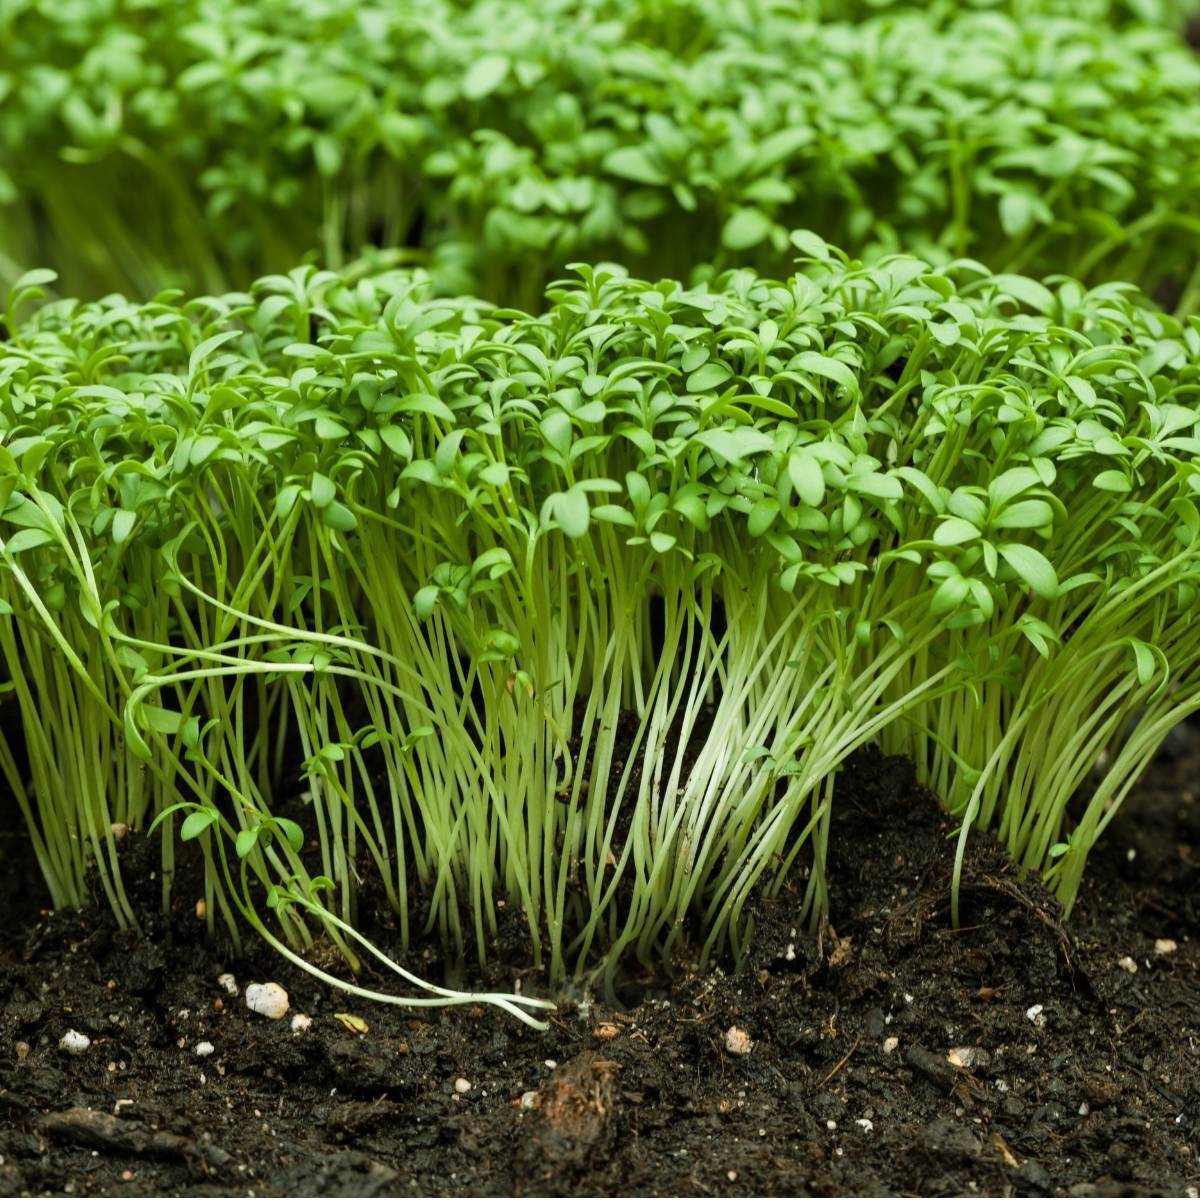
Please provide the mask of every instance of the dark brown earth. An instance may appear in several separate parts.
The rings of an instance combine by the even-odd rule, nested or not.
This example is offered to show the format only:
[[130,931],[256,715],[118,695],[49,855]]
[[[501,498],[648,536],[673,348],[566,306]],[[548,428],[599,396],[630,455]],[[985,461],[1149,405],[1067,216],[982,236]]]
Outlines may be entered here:
[[[360,1004],[325,990],[262,949],[234,962],[205,944],[187,899],[143,941],[119,933],[100,912],[40,914],[17,839],[4,839],[0,963],[0,1193],[41,1194],[804,1194],[1195,1195],[1200,1181],[1200,802],[1200,733],[1177,736],[1110,832],[1067,928],[1036,879],[1019,880],[998,852],[977,840],[966,864],[962,929],[948,924],[949,828],[902,761],[861,755],[838,783],[831,926],[817,939],[792,933],[793,897],[760,909],[753,962],[745,972],[629,983],[630,1008],[614,1012],[579,991],[563,1000],[549,1032],[540,1035],[493,1011],[454,1009],[428,1016]],[[244,982],[277,979],[314,1023],[305,1034],[251,1013],[216,984],[225,969]],[[87,1054],[70,1058],[57,1047],[69,1027],[93,1038]],[[333,1015],[346,1009],[368,1021],[367,1034],[350,1033]],[[746,1055],[725,1048],[731,1026],[753,1041]],[[200,1040],[214,1043],[212,1057],[195,1057]]]

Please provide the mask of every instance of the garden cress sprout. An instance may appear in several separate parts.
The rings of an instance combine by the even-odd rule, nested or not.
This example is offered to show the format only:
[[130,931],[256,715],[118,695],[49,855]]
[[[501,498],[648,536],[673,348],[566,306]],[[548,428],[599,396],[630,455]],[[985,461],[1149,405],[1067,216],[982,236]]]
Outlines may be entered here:
[[203,856],[207,920],[235,937],[248,926],[308,970],[307,948],[324,936],[356,970],[365,952],[429,993],[414,1004],[489,1000],[532,1022],[529,997],[453,993],[425,985],[361,934],[360,882],[372,874],[394,915],[399,944],[434,933],[452,954],[488,958],[500,904],[521,914],[533,961],[554,983],[601,962],[609,984],[627,957],[655,964],[691,945],[704,957],[744,949],[754,895],[793,883],[803,919],[825,916],[837,768],[868,742],[911,755],[963,831],[992,829],[1023,867],[1041,869],[1069,909],[1088,854],[1166,732],[1200,704],[1199,648],[1190,615],[1197,595],[1200,329],[1152,308],[1131,286],[995,273],[968,259],[937,265],[901,254],[867,265],[797,231],[798,271],[781,281],[734,269],[699,284],[638,280],[614,265],[575,265],[538,315],[437,295],[426,273],[396,268],[299,269],[217,297],[45,302],[46,274],[29,275],[10,295],[0,362],[0,646],[24,744],[0,742],[0,762],[56,905],[83,902],[91,869],[119,921],[134,924],[113,828],[155,832],[168,902],[178,838]]
[[1173,0],[1006,0],[965,4],[731,0],[409,0],[363,7],[312,0],[154,0],[124,6],[81,0],[66,21],[53,6],[19,3],[0,14],[0,286],[33,265],[57,268],[65,294],[95,297],[116,289],[148,300],[166,286],[221,292],[313,256],[335,268],[367,246],[393,248],[431,270],[436,290],[533,308],[567,261],[615,258],[646,279],[749,264],[773,275],[790,269],[788,230],[801,223],[858,255],[910,252],[942,264],[967,254],[999,270],[1135,281],[1181,314],[1196,311],[1198,293],[1200,65],[1179,34],[1188,6]]

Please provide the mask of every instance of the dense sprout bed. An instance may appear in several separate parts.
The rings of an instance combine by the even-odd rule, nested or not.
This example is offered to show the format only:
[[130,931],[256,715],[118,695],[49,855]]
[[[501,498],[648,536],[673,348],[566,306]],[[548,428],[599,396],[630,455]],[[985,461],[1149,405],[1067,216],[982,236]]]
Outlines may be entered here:
[[66,294],[96,296],[115,288],[147,298],[169,283],[220,291],[314,254],[333,268],[368,244],[407,248],[443,294],[471,293],[536,308],[545,283],[571,259],[617,257],[641,275],[687,278],[702,264],[788,270],[787,229],[803,224],[857,253],[913,252],[939,263],[967,253],[999,270],[1062,271],[1089,282],[1133,278],[1179,312],[1196,308],[1200,66],[1179,35],[1187,6],[1167,0],[908,5],[706,0],[429,1],[350,6],[325,0],[181,3],[88,0],[63,6],[23,1],[0,7],[0,275],[6,283],[30,266],[56,267]]
[[[83,901],[90,860],[118,917],[134,922],[120,879],[117,838],[160,821],[165,889],[180,834],[204,855],[208,920],[237,934],[247,923],[293,954],[322,932],[357,961],[356,896],[365,879],[388,900],[406,940],[422,915],[452,951],[484,953],[502,905],[521,914],[535,961],[553,978],[632,955],[652,963],[689,945],[705,955],[742,948],[747,900],[792,875],[810,920],[825,914],[832,777],[868,741],[911,755],[963,829],[991,828],[1023,866],[1041,868],[1069,908],[1088,852],[1167,731],[1200,703],[1197,627],[1200,328],[1157,311],[1129,284],[1083,285],[895,256],[868,267],[799,232],[800,271],[781,281],[733,270],[699,285],[638,280],[611,266],[580,267],[553,285],[543,314],[437,298],[421,272],[299,269],[218,298],[38,302],[39,274],[10,296],[0,368],[0,644],[23,735],[0,744],[0,768],[23,808],[55,902]],[[1071,806],[1099,760],[1106,773]]]

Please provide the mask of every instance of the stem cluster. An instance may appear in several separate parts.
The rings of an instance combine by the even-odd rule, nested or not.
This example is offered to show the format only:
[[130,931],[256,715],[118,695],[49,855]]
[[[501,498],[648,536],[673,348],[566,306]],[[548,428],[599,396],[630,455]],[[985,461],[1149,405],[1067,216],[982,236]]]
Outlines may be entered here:
[[[540,316],[435,296],[425,275],[403,271],[294,272],[207,300],[30,304],[50,278],[34,273],[11,294],[0,364],[0,647],[24,739],[0,742],[0,765],[57,903],[80,903],[92,867],[119,920],[135,920],[121,887],[118,832],[156,827],[169,889],[178,837],[204,855],[209,921],[254,928],[301,963],[314,937],[327,937],[354,967],[364,950],[363,879],[394,913],[398,939],[435,931],[454,953],[486,957],[505,909],[525,921],[532,958],[555,981],[602,961],[609,978],[628,955],[653,963],[691,943],[704,956],[742,948],[754,895],[798,878],[804,918],[824,916],[834,776],[849,754],[871,741],[911,755],[962,827],[994,829],[1024,866],[1043,869],[1069,907],[1089,851],[1170,727],[1200,704],[1197,587],[1200,329],[1151,309],[1131,287],[995,274],[966,259],[940,266],[899,255],[867,267],[800,231],[801,269],[783,281],[732,270],[699,285],[642,281],[610,266],[576,266]],[[532,1020],[518,997],[485,996]]]

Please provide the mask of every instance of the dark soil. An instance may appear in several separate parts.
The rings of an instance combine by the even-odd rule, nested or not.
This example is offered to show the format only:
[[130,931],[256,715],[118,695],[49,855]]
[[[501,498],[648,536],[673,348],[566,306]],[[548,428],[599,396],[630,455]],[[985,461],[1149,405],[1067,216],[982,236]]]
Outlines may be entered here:
[[[142,941],[117,931],[101,913],[38,913],[34,880],[10,865],[0,884],[0,1055],[0,1191],[12,1194],[810,1194],[1193,1195],[1200,1180],[1200,940],[1200,735],[1192,731],[1173,742],[1096,853],[1087,886],[1067,928],[1037,879],[1020,880],[996,849],[977,839],[965,868],[963,928],[951,929],[946,909],[953,844],[945,821],[901,761],[861,755],[840,780],[833,837],[833,924],[814,937],[793,928],[794,896],[759,907],[753,963],[744,972],[642,982],[636,1005],[617,1012],[580,993],[563,999],[550,1031],[540,1035],[489,1009],[454,1009],[430,1014],[364,1005],[325,990],[262,949],[239,961],[218,961],[186,899]],[[247,981],[278,980],[313,1024],[303,1034],[254,1014],[216,983],[224,969]],[[68,1028],[92,1038],[88,1052],[72,1058],[57,1047]],[[352,1033],[333,1014],[348,1010],[370,1023],[367,1034]],[[0,842],[6,866],[24,859],[12,838]],[[731,1053],[739,1029],[753,1042],[748,1054]]]

